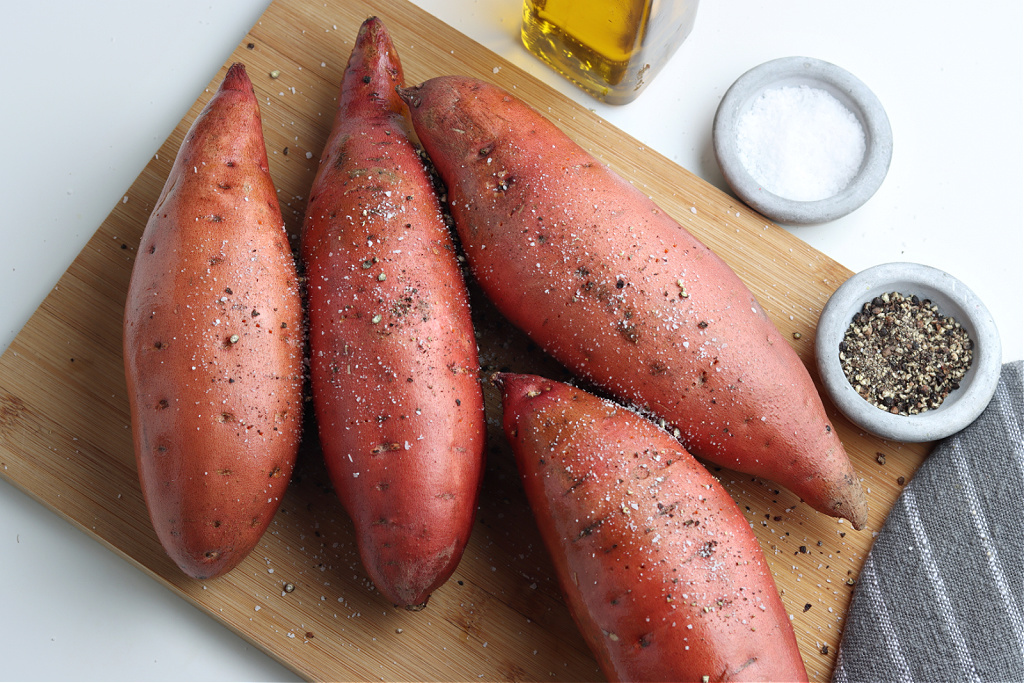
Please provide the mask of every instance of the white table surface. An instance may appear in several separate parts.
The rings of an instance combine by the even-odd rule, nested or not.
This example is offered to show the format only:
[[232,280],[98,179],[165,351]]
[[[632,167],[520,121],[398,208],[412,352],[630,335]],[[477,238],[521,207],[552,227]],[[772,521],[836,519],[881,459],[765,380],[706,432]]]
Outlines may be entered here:
[[[520,0],[412,0],[717,187],[726,189],[711,150],[711,122],[724,91],[745,70],[769,59],[792,55],[817,57],[841,65],[864,81],[885,105],[894,131],[894,153],[888,177],[878,193],[855,214],[823,226],[791,228],[795,234],[853,271],[896,260],[917,261],[948,271],[971,287],[990,308],[1000,329],[1006,361],[1024,358],[1024,205],[1022,85],[1024,81],[1024,8],[1019,0],[991,0],[985,3],[791,0],[704,0],[693,34],[639,100],[620,108],[594,102],[528,55],[518,41]],[[4,350],[268,4],[267,0],[178,0],[174,2],[6,0],[0,3],[0,127],[8,136],[0,156],[0,203],[6,216],[0,225],[0,350]],[[0,680],[290,680],[296,676],[5,481],[0,481]]]

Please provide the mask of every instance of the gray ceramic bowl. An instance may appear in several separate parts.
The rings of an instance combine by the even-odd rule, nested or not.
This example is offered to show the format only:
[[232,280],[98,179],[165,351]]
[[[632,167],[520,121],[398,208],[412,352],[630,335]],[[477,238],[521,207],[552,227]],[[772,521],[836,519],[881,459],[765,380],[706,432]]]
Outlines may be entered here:
[[[726,181],[741,200],[773,221],[795,225],[818,224],[839,218],[862,206],[879,188],[887,173],[892,153],[892,132],[886,113],[876,96],[856,77],[831,63],[807,57],[786,57],[764,63],[743,74],[726,92],[717,110],[713,125],[713,144],[716,157]],[[805,85],[828,92],[856,116],[864,131],[866,148],[863,162],[856,175],[844,189],[834,196],[814,201],[797,201],[781,197],[766,190],[750,175],[740,158],[736,130],[740,119],[765,90],[782,87]]]
[[[988,404],[996,388],[1002,361],[1000,337],[991,314],[973,292],[949,274],[935,268],[912,263],[889,263],[867,269],[853,276],[835,291],[824,308],[818,322],[815,345],[817,367],[826,391],[838,409],[854,423],[866,431],[881,437],[904,442],[922,442],[940,439],[961,430],[975,420]],[[953,317],[964,327],[974,342],[973,361],[959,388],[950,393],[938,408],[909,416],[891,414],[874,406],[860,396],[846,378],[839,361],[839,345],[855,314],[863,304],[884,293],[895,291],[904,295],[930,299],[938,308],[940,314]]]

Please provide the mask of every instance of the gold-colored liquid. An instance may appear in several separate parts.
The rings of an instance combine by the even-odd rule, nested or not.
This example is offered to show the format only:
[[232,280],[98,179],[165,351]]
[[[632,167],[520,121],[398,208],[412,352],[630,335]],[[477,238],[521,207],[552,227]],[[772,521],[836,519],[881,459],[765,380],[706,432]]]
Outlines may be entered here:
[[600,100],[614,104],[622,104],[634,100],[680,45],[693,27],[698,0],[524,0],[522,32],[523,43],[533,54]]

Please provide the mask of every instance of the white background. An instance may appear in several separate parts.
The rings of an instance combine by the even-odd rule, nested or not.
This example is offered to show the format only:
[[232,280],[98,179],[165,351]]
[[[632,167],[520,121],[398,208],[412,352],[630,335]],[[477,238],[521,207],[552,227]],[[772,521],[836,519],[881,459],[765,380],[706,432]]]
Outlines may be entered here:
[[[918,261],[948,271],[971,287],[992,311],[1002,335],[1005,361],[1024,358],[1023,108],[1024,14],[1020,0],[992,0],[982,3],[938,1],[705,0],[699,10],[693,34],[640,99],[621,108],[599,105],[528,55],[518,42],[520,0],[413,0],[418,4],[714,185],[726,189],[711,150],[711,122],[727,86],[746,70],[772,58],[795,55],[823,58],[851,71],[874,91],[887,110],[894,132],[894,153],[888,177],[876,196],[854,214],[826,225],[791,229],[802,239],[853,270],[896,260]],[[6,135],[0,155],[0,350],[9,343],[267,6],[267,0],[100,1],[0,0],[0,128]],[[19,680],[63,679],[286,680],[296,676],[6,482],[0,480],[0,678]]]

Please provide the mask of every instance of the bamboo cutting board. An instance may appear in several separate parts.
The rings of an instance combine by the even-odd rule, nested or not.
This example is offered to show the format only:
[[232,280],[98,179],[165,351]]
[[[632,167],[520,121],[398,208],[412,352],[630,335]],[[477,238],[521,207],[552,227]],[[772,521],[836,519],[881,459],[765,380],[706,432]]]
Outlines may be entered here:
[[[183,577],[165,556],[152,532],[136,476],[122,366],[121,323],[126,288],[142,230],[187,128],[223,78],[226,63],[0,359],[0,474],[304,677],[321,680],[597,680],[602,676],[568,614],[522,493],[512,457],[500,433],[498,394],[487,386],[489,458],[476,527],[461,566],[421,613],[395,610],[376,593],[360,565],[349,522],[333,494],[311,430],[283,506],[256,550],[236,569],[220,580],[196,581]],[[290,236],[295,239],[336,104],[335,95],[359,25],[369,15],[379,15],[391,30],[410,84],[450,72],[489,79],[536,106],[582,145],[630,179],[734,267],[810,367],[816,318],[828,296],[851,273],[734,200],[677,166],[404,0],[325,2],[277,0],[231,56],[246,64],[260,100],[271,167]],[[871,507],[870,528],[862,532],[810,510],[793,495],[769,483],[724,470],[714,470],[747,514],[771,565],[812,680],[829,680],[851,591],[872,539],[900,490],[927,453],[928,446],[893,444],[865,435],[832,411],[831,416],[866,486]],[[484,370],[533,372],[564,380],[568,375],[507,324],[474,289],[474,315]]]

